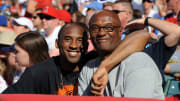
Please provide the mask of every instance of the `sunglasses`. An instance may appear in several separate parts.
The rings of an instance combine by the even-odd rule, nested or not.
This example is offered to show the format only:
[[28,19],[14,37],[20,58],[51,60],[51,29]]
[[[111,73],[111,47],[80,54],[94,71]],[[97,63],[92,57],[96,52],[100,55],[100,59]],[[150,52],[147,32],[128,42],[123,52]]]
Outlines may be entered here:
[[36,16],[31,17],[34,19],[35,19],[38,17]]
[[124,10],[112,10],[114,13],[118,14],[122,12],[127,12]]
[[56,18],[48,15],[40,14],[39,15],[40,19],[43,20],[44,19],[49,20],[56,19]]

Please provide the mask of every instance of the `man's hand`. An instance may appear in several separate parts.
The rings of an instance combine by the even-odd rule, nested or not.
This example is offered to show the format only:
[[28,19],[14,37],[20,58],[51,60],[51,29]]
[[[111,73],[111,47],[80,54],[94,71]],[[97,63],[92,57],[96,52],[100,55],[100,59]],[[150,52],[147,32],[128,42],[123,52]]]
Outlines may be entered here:
[[103,96],[104,90],[108,82],[108,73],[104,67],[99,67],[95,73],[94,74],[92,78],[92,81],[93,85],[91,87],[91,93],[93,93],[95,95],[99,96]]
[[135,30],[140,29],[138,30],[143,29],[144,29],[145,25],[144,27],[144,23],[145,19],[143,18],[141,19],[137,19],[130,22],[126,25],[125,30]]
[[174,76],[176,80],[180,81],[180,73],[175,73]]

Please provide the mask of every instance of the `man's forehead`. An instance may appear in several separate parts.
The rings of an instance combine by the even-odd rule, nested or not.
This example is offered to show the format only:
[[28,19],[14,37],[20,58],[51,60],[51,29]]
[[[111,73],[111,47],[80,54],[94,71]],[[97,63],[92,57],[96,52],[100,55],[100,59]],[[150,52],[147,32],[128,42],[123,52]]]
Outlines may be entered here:
[[117,15],[110,12],[111,13],[107,13],[97,14],[94,19],[92,23],[94,24],[98,23],[102,23],[107,24],[105,23],[109,24],[108,23],[118,24],[119,25],[120,24],[119,19]]
[[83,31],[84,31],[82,27],[75,25],[69,25],[71,26],[67,26],[62,34],[65,36],[71,34],[82,34],[83,37]]

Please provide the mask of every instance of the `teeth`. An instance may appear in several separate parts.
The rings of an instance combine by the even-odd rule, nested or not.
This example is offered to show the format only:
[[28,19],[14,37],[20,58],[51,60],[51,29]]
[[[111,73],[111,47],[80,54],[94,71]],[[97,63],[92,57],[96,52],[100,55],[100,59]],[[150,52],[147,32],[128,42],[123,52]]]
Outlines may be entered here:
[[75,56],[79,53],[76,52],[69,52],[70,56]]

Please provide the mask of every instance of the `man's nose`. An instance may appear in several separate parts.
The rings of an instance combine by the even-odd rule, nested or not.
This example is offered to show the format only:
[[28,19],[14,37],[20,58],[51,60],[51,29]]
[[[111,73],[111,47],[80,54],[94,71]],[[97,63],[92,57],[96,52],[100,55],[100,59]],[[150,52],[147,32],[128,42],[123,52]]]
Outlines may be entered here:
[[71,49],[76,49],[78,46],[77,42],[75,42],[73,41],[70,46]]

